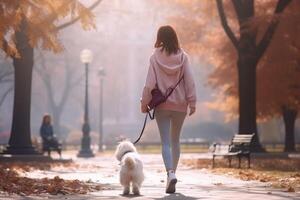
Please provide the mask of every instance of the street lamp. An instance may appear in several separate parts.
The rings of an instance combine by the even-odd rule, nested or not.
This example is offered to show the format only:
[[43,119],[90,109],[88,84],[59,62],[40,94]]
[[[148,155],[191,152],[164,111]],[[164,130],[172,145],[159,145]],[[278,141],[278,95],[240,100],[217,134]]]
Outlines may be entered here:
[[81,51],[80,58],[82,63],[84,63],[85,67],[85,74],[86,78],[85,87],[85,95],[84,114],[84,120],[82,128],[83,136],[81,142],[81,149],[79,152],[77,156],[80,157],[94,157],[94,155],[90,147],[90,129],[88,113],[88,66],[91,62],[93,58],[92,52],[88,49],[85,49]]
[[100,84],[99,103],[99,144],[98,151],[101,152],[103,151],[103,136],[104,138],[103,129],[103,90],[104,78],[106,74],[104,68],[101,67],[99,70],[98,75],[100,79]]

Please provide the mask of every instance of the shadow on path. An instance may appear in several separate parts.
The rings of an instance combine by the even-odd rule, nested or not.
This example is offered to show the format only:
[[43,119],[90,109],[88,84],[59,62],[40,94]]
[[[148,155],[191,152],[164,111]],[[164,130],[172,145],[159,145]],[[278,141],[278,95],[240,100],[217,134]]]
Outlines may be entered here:
[[253,195],[258,197],[259,198],[266,197],[266,196],[270,198],[274,197],[275,198],[279,198],[279,196],[282,200],[286,199],[288,200],[295,199],[300,200],[300,197],[295,197],[291,196],[295,194],[291,193],[283,192],[280,189],[270,188],[267,187],[262,185],[261,186],[251,187],[247,187],[243,186],[239,187],[223,186],[213,187],[209,186],[205,186],[201,185],[203,186],[196,186],[195,189],[214,192],[215,196],[221,195],[226,196],[228,196],[232,198],[236,197],[239,195]]
[[118,196],[128,198],[129,199],[136,198],[140,197],[140,198],[144,196],[142,195],[136,195],[132,194],[126,195],[121,194]]
[[190,197],[192,196],[186,196],[181,193],[172,193],[174,194],[170,194],[165,196],[161,198],[152,198],[155,200],[195,200],[200,198]]

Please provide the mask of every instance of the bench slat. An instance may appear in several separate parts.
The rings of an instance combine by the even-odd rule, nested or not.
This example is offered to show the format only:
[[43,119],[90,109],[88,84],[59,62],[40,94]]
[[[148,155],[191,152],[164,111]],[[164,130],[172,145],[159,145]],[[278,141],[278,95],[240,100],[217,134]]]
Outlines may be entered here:
[[251,140],[253,138],[233,138],[233,140],[237,139],[238,140]]
[[232,142],[251,142],[251,139],[233,139]]
[[236,142],[239,143],[251,143],[251,140],[233,140],[232,143]]
[[235,139],[238,140],[252,140],[252,138],[233,138],[234,141]]
[[234,145],[235,144],[243,144],[241,143],[249,144],[251,143],[253,136],[253,134],[238,134],[234,135],[234,136],[232,140],[232,144]]
[[243,140],[251,140],[253,138],[233,138],[234,141],[234,139]]
[[252,136],[236,136],[232,138],[243,138],[241,139],[248,138],[252,138]]
[[212,155],[217,156],[235,156],[239,154],[241,152],[228,152],[226,153],[215,153]]

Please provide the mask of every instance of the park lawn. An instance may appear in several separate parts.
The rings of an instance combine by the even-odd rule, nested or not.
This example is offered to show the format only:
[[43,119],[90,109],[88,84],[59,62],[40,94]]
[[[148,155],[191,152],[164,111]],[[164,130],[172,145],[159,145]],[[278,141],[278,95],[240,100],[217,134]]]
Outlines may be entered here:
[[[161,145],[159,144],[155,144],[157,145],[137,145],[137,151],[141,154],[161,154]],[[188,145],[185,144],[181,145],[181,153],[205,153],[209,150],[208,149],[207,147],[203,147],[195,145]],[[99,155],[104,154],[112,154],[115,152],[115,148],[109,148],[111,149],[106,149],[105,151],[100,153]]]
[[[241,169],[235,168],[229,168],[228,165],[227,160],[223,159],[216,159],[216,166],[213,170],[211,166],[212,161],[209,159],[187,159],[183,160],[184,164],[189,166],[194,169],[207,169],[211,172],[217,174],[236,177],[243,180],[248,181],[254,180],[266,183],[275,188],[281,189],[287,192],[296,192],[300,191],[300,159],[265,159],[257,158],[252,160],[252,164],[251,169],[246,169],[246,163],[242,163],[244,164]],[[231,166],[235,167],[237,166],[237,162],[233,162]]]
[[24,172],[29,172],[35,170],[49,170],[53,167],[62,167],[60,168],[69,167],[76,167],[74,163],[52,163],[30,162],[26,163],[18,162],[11,162],[7,163],[0,163],[0,192],[5,192],[11,194],[16,194],[24,196],[33,195],[43,194],[43,193],[55,195],[60,194],[66,195],[67,194],[85,194],[89,192],[103,190],[102,186],[88,181],[87,182],[76,180],[65,180],[56,175],[54,178],[28,178],[23,176]]

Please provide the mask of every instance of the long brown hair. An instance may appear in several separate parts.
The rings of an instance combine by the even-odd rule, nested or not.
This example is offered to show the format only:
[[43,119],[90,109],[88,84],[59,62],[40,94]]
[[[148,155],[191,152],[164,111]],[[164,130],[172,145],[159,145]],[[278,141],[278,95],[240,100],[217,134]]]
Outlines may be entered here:
[[180,48],[176,32],[175,31],[171,26],[167,25],[165,26],[161,26],[158,30],[157,34],[157,38],[154,47],[157,48],[162,47],[162,49],[160,50],[164,51],[165,50],[169,55],[172,54],[176,54]]
[[[51,125],[51,115],[49,114],[45,114],[43,117],[42,121],[42,125]],[[47,121],[48,119],[48,123]]]

